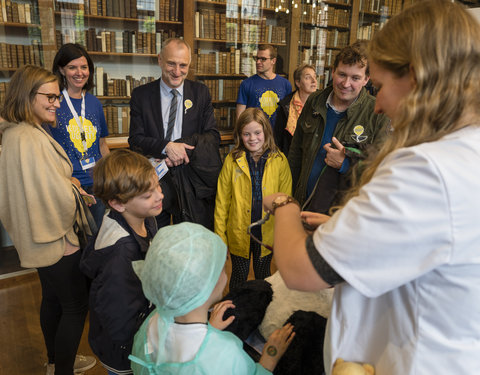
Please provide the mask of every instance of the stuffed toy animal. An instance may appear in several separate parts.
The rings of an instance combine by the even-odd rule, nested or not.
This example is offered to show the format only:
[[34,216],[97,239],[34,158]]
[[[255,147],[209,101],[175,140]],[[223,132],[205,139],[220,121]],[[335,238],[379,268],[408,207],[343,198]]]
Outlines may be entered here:
[[307,292],[292,290],[288,289],[283,280],[278,270],[271,276],[264,280],[271,284],[273,291],[273,299],[266,310],[265,315],[261,324],[259,330],[263,337],[267,339],[275,330],[283,326],[288,318],[297,310],[310,311],[315,312],[327,319],[331,309],[333,294],[333,288],[328,289],[316,292]]
[[331,375],[374,375],[375,371],[373,366],[369,364],[361,364],[353,362],[345,362],[342,358],[338,358],[335,362],[332,371]]
[[323,349],[324,343],[324,338],[327,320],[315,312],[298,310],[294,312],[290,318],[285,323],[291,323],[294,327],[295,336],[290,345],[278,363],[273,372],[274,375],[320,375],[324,373]]
[[264,280],[249,280],[233,289],[221,300],[231,300],[236,307],[233,309],[227,309],[222,319],[226,319],[234,314],[235,319],[225,330],[233,333],[244,342],[249,336],[258,326],[263,320],[267,307],[272,300],[273,291],[270,283]]

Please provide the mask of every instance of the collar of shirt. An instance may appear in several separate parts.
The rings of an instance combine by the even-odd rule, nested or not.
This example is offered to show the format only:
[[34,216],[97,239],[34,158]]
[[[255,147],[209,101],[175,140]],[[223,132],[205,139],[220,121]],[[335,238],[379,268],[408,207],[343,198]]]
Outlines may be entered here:
[[[171,96],[172,98],[170,91],[172,90],[161,78],[160,81],[160,91],[161,97],[163,96],[167,96],[171,101]],[[182,82],[182,84],[178,87],[176,89],[178,92],[180,97],[183,97],[184,86],[184,82]]]
[[[335,107],[332,102],[334,91],[332,90],[329,95],[326,102],[326,106],[327,108],[329,107],[338,114],[340,114],[348,110],[348,108],[344,111],[338,111]],[[355,103],[358,98],[358,96],[350,105],[350,106]]]

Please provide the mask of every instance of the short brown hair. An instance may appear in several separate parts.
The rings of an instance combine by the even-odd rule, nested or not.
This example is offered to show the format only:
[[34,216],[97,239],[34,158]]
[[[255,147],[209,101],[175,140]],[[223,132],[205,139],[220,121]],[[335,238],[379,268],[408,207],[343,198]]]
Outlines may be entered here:
[[125,149],[121,149],[113,151],[99,160],[94,168],[93,175],[94,182],[93,187],[94,194],[102,200],[107,206],[109,201],[114,199],[122,203],[126,203],[131,199],[148,191],[152,185],[152,177],[156,175],[154,168],[147,158],[135,152]]
[[294,72],[293,76],[294,80],[294,84],[297,90],[299,89],[299,88],[296,83],[296,81],[300,81],[301,80],[301,76],[303,71],[308,68],[312,69],[315,73],[316,75],[316,73],[315,69],[313,65],[307,64],[303,63],[305,64],[301,64],[299,67],[298,66]]
[[58,81],[57,77],[49,71],[40,67],[32,65],[24,65],[13,74],[6,92],[5,99],[0,115],[5,120],[14,123],[26,122],[35,125],[41,125],[35,123],[35,116],[33,112],[33,103],[38,90],[44,84]]
[[242,112],[235,125],[233,137],[234,137],[234,147],[232,151],[232,156],[235,158],[239,157],[243,151],[247,152],[242,140],[241,134],[244,127],[254,121],[261,125],[264,133],[264,143],[262,152],[268,149],[272,152],[277,152],[278,149],[275,143],[271,124],[264,112],[260,109],[255,107],[251,107]]
[[336,69],[340,63],[347,65],[354,65],[359,64],[362,68],[366,66],[365,74],[369,77],[369,66],[368,62],[367,53],[368,42],[363,40],[359,40],[349,46],[344,47],[336,57],[334,63],[334,69]]
[[272,45],[268,44],[263,44],[259,45],[257,50],[259,51],[263,51],[268,50],[270,51],[270,56],[273,60],[273,58],[277,58],[277,51]]

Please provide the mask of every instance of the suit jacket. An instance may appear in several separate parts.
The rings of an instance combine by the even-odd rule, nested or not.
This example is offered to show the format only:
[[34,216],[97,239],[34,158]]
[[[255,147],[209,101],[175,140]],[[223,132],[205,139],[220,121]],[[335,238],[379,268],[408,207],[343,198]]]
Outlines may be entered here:
[[[133,90],[130,103],[131,115],[129,140],[130,148],[147,156],[152,156],[158,158],[166,158],[161,154],[168,142],[164,137],[164,130],[161,105],[160,92],[160,79],[138,87]],[[220,136],[216,126],[211,98],[208,88],[204,84],[188,80],[184,80],[184,84],[183,107],[186,100],[191,100],[192,107],[183,111],[182,138],[188,138],[195,134],[213,133],[219,145],[220,140]]]

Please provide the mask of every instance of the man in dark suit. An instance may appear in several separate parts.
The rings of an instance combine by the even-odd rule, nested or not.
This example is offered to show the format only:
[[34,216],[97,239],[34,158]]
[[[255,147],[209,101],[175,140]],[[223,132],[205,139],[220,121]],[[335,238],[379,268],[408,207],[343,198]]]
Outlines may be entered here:
[[[193,156],[197,161],[201,160],[208,165],[197,165],[203,172],[203,167],[212,167],[212,160],[204,157],[207,150],[194,149],[198,145],[207,145],[210,159],[212,149],[215,153],[213,163],[220,170],[218,151],[220,136],[216,126],[211,98],[208,88],[201,83],[192,81],[186,79],[191,61],[191,50],[187,43],[181,39],[173,38],[166,41],[158,57],[158,63],[162,70],[161,78],[153,82],[140,86],[133,90],[130,103],[131,115],[129,141],[131,149],[150,157],[158,159],[164,159],[171,171],[161,180],[165,195],[164,204],[164,212],[158,220],[161,226],[167,225],[170,221],[170,214],[174,214],[174,222],[186,220],[198,222],[198,220],[189,220],[188,216],[181,218],[178,213],[185,209],[182,205],[178,206],[178,201],[183,201],[179,196],[184,190],[185,186],[176,180],[176,176],[181,172],[183,176],[192,172],[186,168]],[[216,185],[216,181],[208,181],[212,186]],[[198,187],[194,185],[193,190],[198,191]],[[195,183],[203,178],[196,178]],[[213,219],[213,204],[212,206],[212,221]],[[192,201],[192,194],[188,200]],[[208,204],[209,211],[212,204]],[[212,179],[210,174],[208,180]]]

